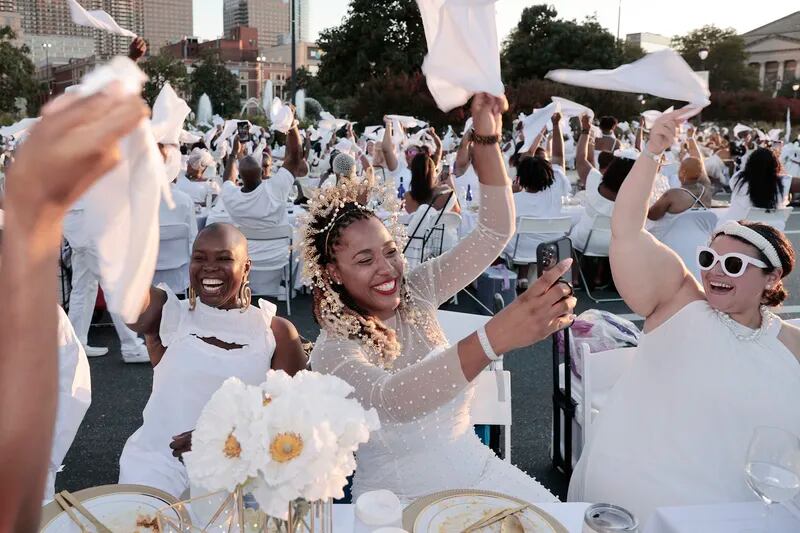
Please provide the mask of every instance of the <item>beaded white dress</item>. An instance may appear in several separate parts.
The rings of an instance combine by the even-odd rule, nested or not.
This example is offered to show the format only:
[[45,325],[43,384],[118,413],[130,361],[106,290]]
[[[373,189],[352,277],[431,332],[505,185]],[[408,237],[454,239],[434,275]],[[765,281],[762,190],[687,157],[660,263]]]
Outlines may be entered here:
[[[400,319],[396,315],[385,323],[397,332],[402,351],[389,370],[372,363],[358,342],[322,331],[311,355],[311,366],[315,371],[337,375],[355,388],[355,396],[365,408],[376,408],[383,427],[371,435],[369,442],[359,448],[353,488],[354,498],[369,490],[390,489],[403,500],[411,500],[436,491],[460,488],[472,488],[505,492],[532,502],[552,502],[558,499],[525,473],[500,459],[478,439],[472,428],[469,411],[475,391],[462,372],[456,346],[438,345],[431,342],[423,329]],[[509,187],[482,185],[478,227],[448,252],[417,267],[405,276],[408,286],[418,308],[428,315],[427,325],[441,329],[435,317],[436,309],[482,273],[500,253],[514,231],[514,207]]]
[[736,323],[727,324],[703,299],[688,304],[656,329],[642,336],[634,360],[615,386],[594,424],[593,437],[584,449],[571,479],[569,501],[601,501],[623,506],[635,514],[643,525],[657,507],[738,502],[758,499],[746,484],[744,471],[747,448],[755,426],[777,426],[800,435],[800,363],[778,338],[783,322],[775,316],[764,326],[763,334],[755,340],[743,340],[754,331]]

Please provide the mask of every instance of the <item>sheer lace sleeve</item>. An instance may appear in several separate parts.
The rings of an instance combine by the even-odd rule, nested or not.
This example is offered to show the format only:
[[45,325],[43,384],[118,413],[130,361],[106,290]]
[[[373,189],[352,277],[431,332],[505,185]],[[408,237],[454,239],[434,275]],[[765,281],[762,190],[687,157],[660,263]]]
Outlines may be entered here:
[[370,363],[358,343],[351,340],[331,337],[323,330],[311,355],[311,366],[314,371],[338,376],[355,388],[354,396],[366,409],[375,408],[382,422],[407,423],[426,415],[451,400],[461,392],[468,384],[461,367],[456,346],[432,352],[416,363],[397,371],[388,371]]
[[435,308],[445,302],[474,280],[493,263],[513,235],[515,228],[515,210],[510,186],[491,186],[480,184],[481,196],[478,225],[471,233],[445,254],[423,263],[407,275],[407,282],[425,299],[433,304]]

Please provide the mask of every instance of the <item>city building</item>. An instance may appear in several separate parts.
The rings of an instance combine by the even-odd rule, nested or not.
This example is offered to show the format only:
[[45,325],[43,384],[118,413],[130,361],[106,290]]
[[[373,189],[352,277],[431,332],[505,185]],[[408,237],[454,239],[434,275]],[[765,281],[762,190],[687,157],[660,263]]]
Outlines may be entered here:
[[152,51],[157,51],[162,47],[186,37],[193,35],[193,23],[192,0],[144,0],[143,7],[143,37]]
[[282,0],[224,0],[223,7],[223,28],[226,37],[230,37],[233,29],[239,26],[249,26],[257,29],[259,36],[259,48],[263,50],[279,44],[290,32],[290,15],[291,1],[295,2],[296,35],[298,40],[310,41],[309,14],[310,0],[290,0],[286,2]]
[[[296,44],[296,65],[297,69],[304,68],[309,71],[312,75],[316,75],[318,71],[321,58],[321,52],[316,43],[301,41]],[[269,61],[291,65],[291,44],[287,43],[272,47],[260,52]]]
[[645,32],[640,33],[626,34],[626,42],[639,46],[643,49],[645,53],[649,53],[664,49],[671,48],[671,39],[663,35]]
[[[101,58],[107,58],[121,54],[126,54],[130,43],[130,38],[111,34],[87,27],[77,25],[72,21],[67,3],[62,0],[16,0],[17,8],[22,17],[22,26],[25,34],[43,36],[45,41],[54,40],[56,36],[88,37],[94,40],[96,54]],[[139,35],[143,35],[144,11],[143,0],[80,0],[81,5],[89,10],[101,9],[105,11],[121,26]]]
[[191,71],[195,62],[199,60],[206,54],[212,53],[222,61],[227,69],[239,79],[240,95],[243,104],[250,98],[261,100],[264,86],[267,80],[272,80],[276,96],[283,97],[287,82],[291,75],[291,66],[266,54],[259,54],[259,36],[257,28],[245,27],[237,27],[230,30],[230,36],[210,41],[200,42],[195,38],[188,38],[161,48],[161,54],[170,56],[183,61]]
[[747,63],[758,75],[761,88],[767,90],[775,90],[776,86],[791,80],[800,79],[800,10],[748,32],[742,34],[745,44],[745,49],[748,55]]
[[24,34],[22,26],[22,17],[15,9],[13,3],[9,0],[0,0],[0,28],[9,26],[16,36],[12,43],[17,46],[23,43],[23,38]]
[[40,69],[39,74],[41,81],[49,81],[50,85],[50,92],[53,96],[61,94],[65,92],[66,88],[78,84],[85,74],[93,70],[97,64],[97,60],[95,56],[78,59],[73,59],[64,65],[52,66],[49,71],[49,77],[46,69]]
[[49,65],[60,65],[68,63],[72,58],[85,58],[95,55],[95,39],[91,37],[74,36],[25,34],[23,40],[30,50],[30,57],[33,63],[38,67]]

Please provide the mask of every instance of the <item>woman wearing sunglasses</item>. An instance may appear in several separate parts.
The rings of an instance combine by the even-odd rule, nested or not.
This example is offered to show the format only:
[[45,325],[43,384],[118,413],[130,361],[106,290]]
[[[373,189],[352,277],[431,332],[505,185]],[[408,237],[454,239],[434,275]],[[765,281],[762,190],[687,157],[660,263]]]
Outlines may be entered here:
[[753,500],[755,494],[747,487],[743,470],[747,447],[755,426],[777,426],[800,435],[800,330],[783,322],[772,310],[788,296],[780,280],[792,271],[795,262],[793,246],[781,232],[763,224],[730,221],[717,228],[707,246],[699,248],[696,259],[701,270],[701,283],[697,282],[677,255],[644,230],[648,208],[648,199],[655,179],[660,153],[674,142],[678,124],[688,116],[685,109],[663,115],[655,123],[648,142],[618,194],[612,220],[611,265],[616,285],[631,310],[645,317],[644,333],[632,362],[620,378],[593,424],[591,440],[585,446],[571,481],[569,499],[573,501],[607,501],[627,507],[644,523],[657,507]]

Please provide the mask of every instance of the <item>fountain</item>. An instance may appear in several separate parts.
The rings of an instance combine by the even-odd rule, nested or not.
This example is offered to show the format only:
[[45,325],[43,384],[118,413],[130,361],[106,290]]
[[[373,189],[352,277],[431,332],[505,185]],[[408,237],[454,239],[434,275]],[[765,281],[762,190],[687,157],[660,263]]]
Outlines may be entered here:
[[262,107],[267,115],[269,110],[273,99],[274,93],[272,80],[267,80],[265,84],[264,89],[262,95]]
[[300,120],[304,120],[306,112],[305,97],[305,89],[299,89],[296,93],[295,99],[296,101],[296,106],[297,116]]
[[203,93],[200,98],[198,103],[197,116],[197,123],[210,125],[210,121],[213,113],[211,102],[209,96],[205,93]]

